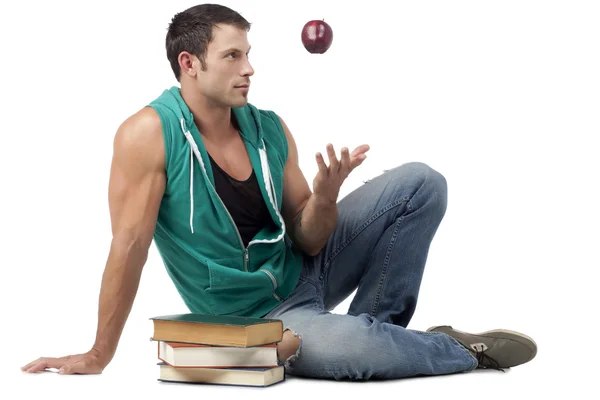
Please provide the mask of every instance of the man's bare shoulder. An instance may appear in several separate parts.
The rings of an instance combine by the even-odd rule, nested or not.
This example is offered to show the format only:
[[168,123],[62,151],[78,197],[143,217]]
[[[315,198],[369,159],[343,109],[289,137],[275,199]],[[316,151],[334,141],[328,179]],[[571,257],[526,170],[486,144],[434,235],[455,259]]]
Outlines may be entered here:
[[137,145],[143,145],[149,142],[162,142],[162,127],[160,118],[156,111],[149,107],[145,107],[140,110],[123,121],[116,133],[115,138],[118,143],[126,146]]
[[141,163],[158,167],[164,167],[164,157],[165,153],[161,120],[156,111],[150,107],[144,107],[123,121],[119,127],[115,135],[113,148],[115,156],[126,157],[130,157]]

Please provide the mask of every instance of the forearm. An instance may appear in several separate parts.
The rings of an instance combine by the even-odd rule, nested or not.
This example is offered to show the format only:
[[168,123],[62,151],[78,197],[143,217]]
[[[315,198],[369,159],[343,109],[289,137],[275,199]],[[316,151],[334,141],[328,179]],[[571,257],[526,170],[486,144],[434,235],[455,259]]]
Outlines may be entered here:
[[97,334],[93,348],[101,354],[106,363],[110,362],[116,351],[117,345],[126,321],[131,310],[134,299],[136,295],[140,280],[142,268],[147,258],[147,246],[138,245],[136,241],[131,241],[115,238],[112,243],[111,248],[102,280],[99,301]]
[[309,255],[316,255],[326,244],[337,223],[338,213],[337,204],[328,200],[324,200],[313,194],[309,199],[303,210],[296,216],[290,229],[291,233],[291,237],[296,245]]

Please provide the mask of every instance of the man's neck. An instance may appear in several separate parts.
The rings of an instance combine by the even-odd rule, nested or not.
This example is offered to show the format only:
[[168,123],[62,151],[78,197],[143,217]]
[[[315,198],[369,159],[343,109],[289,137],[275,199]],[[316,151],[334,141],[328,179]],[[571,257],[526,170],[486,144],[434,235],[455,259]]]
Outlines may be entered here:
[[232,112],[230,107],[219,106],[212,104],[203,96],[193,90],[185,90],[182,86],[181,93],[182,97],[193,115],[195,123],[202,136],[214,143],[227,143],[232,140],[237,133],[232,120]]

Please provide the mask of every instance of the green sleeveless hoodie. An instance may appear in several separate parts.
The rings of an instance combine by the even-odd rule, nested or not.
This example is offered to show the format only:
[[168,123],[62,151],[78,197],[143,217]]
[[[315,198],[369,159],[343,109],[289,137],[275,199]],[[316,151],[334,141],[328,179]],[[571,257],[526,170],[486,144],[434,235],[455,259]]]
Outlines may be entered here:
[[274,223],[262,229],[245,248],[234,221],[215,190],[213,174],[207,152],[190,110],[180,95],[180,89],[174,85],[149,104],[159,114],[162,125],[166,158],[166,188],[160,207],[154,237],[154,241],[168,273],[189,310],[194,313],[259,317],[268,313],[289,295],[296,286],[302,267],[302,253],[289,239],[281,212],[284,167],[288,156],[287,139],[279,119],[273,111],[261,110],[250,104],[232,110],[258,180],[262,195]]

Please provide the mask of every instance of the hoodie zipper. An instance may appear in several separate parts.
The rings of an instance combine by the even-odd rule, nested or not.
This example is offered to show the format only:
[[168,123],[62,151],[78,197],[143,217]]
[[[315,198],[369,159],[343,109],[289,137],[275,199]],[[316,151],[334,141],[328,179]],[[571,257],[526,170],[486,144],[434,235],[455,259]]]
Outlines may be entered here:
[[244,271],[248,273],[248,269],[249,255],[248,249],[252,242],[249,243],[248,248],[244,246],[242,238],[240,233],[235,222],[232,217],[227,208],[218,194],[212,183],[209,179],[208,181],[209,183],[213,189],[214,192],[217,193],[217,196],[223,207],[227,213],[235,229],[240,243],[241,248],[244,250]]
[[[249,252],[247,247],[244,246],[243,241],[234,220],[224,204],[218,195],[217,195],[230,218],[231,221],[237,233],[241,248],[244,250],[244,271],[248,273]],[[251,241],[248,246],[248,247],[251,245]]]
[[[234,220],[224,204],[218,193],[217,196],[229,216],[232,223],[235,229],[239,239],[241,247],[244,249],[244,268],[245,272],[248,272],[249,253],[248,249],[252,243],[251,241],[248,246],[249,247],[245,247],[242,240],[241,235],[238,230]],[[278,286],[276,278],[274,277],[272,273],[268,271],[263,269],[262,271],[269,277],[273,283],[274,288],[272,294],[278,301],[282,301],[281,297],[276,294],[275,291]],[[209,179],[209,182],[215,191],[214,187]]]

